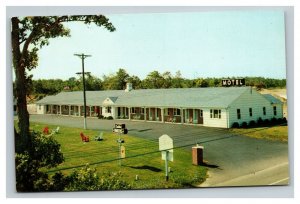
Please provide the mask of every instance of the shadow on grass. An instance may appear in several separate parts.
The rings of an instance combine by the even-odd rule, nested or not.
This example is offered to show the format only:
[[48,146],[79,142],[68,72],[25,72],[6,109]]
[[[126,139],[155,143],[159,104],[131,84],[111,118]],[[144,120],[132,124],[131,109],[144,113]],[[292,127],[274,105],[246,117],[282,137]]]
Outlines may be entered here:
[[152,130],[153,129],[141,129],[143,130],[135,129],[130,129],[127,131],[133,131],[140,132],[144,132]]
[[212,164],[206,163],[208,162],[204,162],[199,165],[202,166],[210,168],[216,168],[222,170],[218,165]]
[[125,166],[128,167],[135,169],[142,169],[149,170],[155,172],[161,172],[162,170],[158,168],[146,165],[142,165],[144,166]]
[[143,132],[148,131],[153,129],[144,129],[142,130],[137,131],[139,132]]

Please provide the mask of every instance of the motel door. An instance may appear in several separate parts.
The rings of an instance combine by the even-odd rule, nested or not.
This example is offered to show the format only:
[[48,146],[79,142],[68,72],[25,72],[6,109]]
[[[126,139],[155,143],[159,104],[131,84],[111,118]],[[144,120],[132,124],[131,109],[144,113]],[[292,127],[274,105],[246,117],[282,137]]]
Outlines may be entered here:
[[117,110],[118,114],[117,112],[118,115],[118,119],[121,115],[121,107],[118,107],[118,112]]
[[198,110],[199,112],[198,124],[203,124],[203,110],[201,109]]

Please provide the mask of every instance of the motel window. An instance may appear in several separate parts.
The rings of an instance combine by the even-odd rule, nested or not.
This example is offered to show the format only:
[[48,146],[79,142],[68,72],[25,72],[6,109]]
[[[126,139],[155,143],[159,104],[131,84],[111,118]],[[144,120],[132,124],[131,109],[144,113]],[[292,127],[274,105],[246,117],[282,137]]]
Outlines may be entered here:
[[141,114],[144,114],[144,108],[141,108],[140,110]]
[[169,113],[168,109],[164,109],[164,115],[167,116],[169,115]]
[[275,117],[277,114],[277,107],[275,106],[273,106],[273,111]]
[[241,113],[240,109],[237,109],[237,119],[241,119]]
[[39,110],[41,110],[41,105],[39,105]]
[[203,117],[203,111],[204,110],[200,109],[200,117]]
[[180,110],[181,109],[174,109],[173,114],[173,115],[178,116],[180,116],[181,115]]
[[107,107],[107,113],[111,113],[111,107]]
[[136,109],[132,107],[131,109],[131,113],[135,113],[134,114],[136,113]]
[[252,113],[252,108],[249,108],[249,115],[251,118],[253,114]]
[[266,107],[263,107],[263,115],[266,115]]
[[219,109],[210,109],[210,118],[217,118],[221,119],[221,110]]

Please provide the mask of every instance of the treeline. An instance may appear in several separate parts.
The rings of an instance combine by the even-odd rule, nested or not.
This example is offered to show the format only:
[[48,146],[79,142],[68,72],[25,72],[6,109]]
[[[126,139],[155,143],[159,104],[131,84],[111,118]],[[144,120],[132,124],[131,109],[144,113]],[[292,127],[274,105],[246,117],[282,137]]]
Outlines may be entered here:
[[[173,76],[171,72],[161,73],[157,71],[153,71],[148,74],[146,78],[142,80],[138,77],[134,75],[130,76],[124,69],[119,69],[115,74],[105,75],[101,78],[91,75],[86,75],[86,90],[124,90],[127,82],[131,82],[134,89],[144,89],[177,88],[213,87],[217,87],[222,86],[221,82],[223,78],[201,78],[189,79],[183,78],[181,72],[177,71]],[[46,95],[53,95],[63,91],[78,91],[83,90],[82,77],[78,78],[72,77],[67,80],[55,79],[48,79],[32,80],[30,84],[28,95],[39,95],[42,97]],[[264,88],[273,88],[278,87],[282,88],[286,86],[286,79],[275,79],[259,77],[244,77],[247,86],[254,86],[259,89]],[[233,80],[235,77],[231,77]]]

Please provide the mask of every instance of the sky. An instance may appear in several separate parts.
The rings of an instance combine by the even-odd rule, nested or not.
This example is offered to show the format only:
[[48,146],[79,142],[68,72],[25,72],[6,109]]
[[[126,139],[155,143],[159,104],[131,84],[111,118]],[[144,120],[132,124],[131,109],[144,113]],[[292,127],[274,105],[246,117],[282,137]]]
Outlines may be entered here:
[[75,52],[93,55],[85,59],[85,70],[98,77],[115,73],[119,68],[123,68],[130,74],[143,79],[152,71],[156,70],[162,73],[169,70],[173,75],[179,70],[184,78],[211,77],[234,77],[257,76],[281,79],[286,78],[285,34],[284,13],[280,11],[252,11],[193,12],[173,13],[152,13],[114,14],[106,15],[116,28],[116,32],[109,32],[105,28],[79,23],[68,23],[64,25],[71,29],[71,37],[67,37],[51,39],[49,45],[42,48],[39,52],[39,66],[31,72],[35,79],[49,79],[54,78],[67,79],[71,77],[77,77],[75,73],[81,71],[81,61],[79,57],[74,56]]

